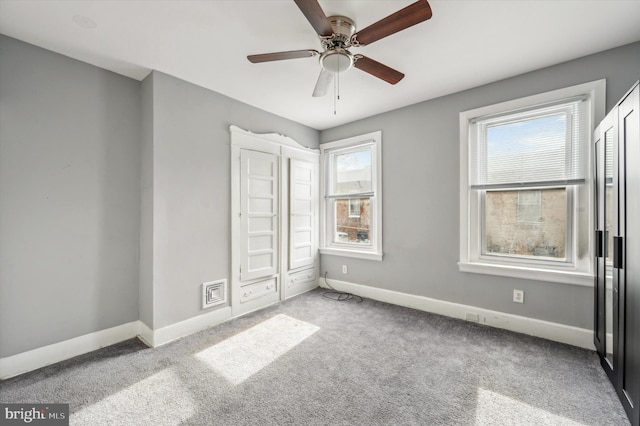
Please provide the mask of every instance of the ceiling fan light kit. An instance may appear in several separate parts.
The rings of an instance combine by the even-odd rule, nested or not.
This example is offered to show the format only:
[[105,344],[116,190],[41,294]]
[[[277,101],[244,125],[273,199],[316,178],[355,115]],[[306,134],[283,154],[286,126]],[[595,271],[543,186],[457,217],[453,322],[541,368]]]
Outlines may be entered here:
[[321,70],[312,96],[323,96],[326,92],[335,75],[346,71],[353,67],[392,84],[398,83],[405,75],[401,72],[360,54],[353,54],[347,49],[369,44],[431,18],[432,13],[428,0],[419,0],[358,32],[352,19],[344,16],[334,16],[326,17],[317,0],[293,0],[319,36],[323,52],[319,52],[313,49],[252,55],[247,57],[250,62],[255,63],[319,56]]
[[354,63],[354,56],[347,50],[340,48],[332,48],[334,49],[327,50],[320,55],[320,62],[323,69],[333,73],[341,73],[351,68]]

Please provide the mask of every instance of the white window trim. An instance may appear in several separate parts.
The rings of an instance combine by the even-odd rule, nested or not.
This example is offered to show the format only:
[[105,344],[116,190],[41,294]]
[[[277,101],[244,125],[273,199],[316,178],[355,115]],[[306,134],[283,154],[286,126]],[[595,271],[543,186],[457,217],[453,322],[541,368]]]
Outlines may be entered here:
[[[382,143],[381,130],[370,133],[327,143],[320,144],[321,158],[321,177],[320,181],[321,191],[321,230],[320,253],[323,254],[357,258],[371,260],[381,261],[383,257],[382,247],[382,164]],[[374,202],[371,211],[372,244],[370,248],[365,248],[357,246],[335,245],[330,244],[328,224],[327,215],[327,202],[326,197],[328,185],[327,158],[326,152],[338,149],[343,149],[353,146],[361,145],[368,142],[374,144],[373,159],[375,174]]]
[[[605,93],[606,81],[603,79],[540,94],[466,111],[460,113],[460,258],[458,265],[461,272],[468,272],[585,286],[593,286],[593,250],[592,231],[594,224],[593,210],[592,155],[592,139],[594,126],[605,117]],[[469,189],[469,124],[471,119],[478,117],[521,109],[588,93],[591,100],[591,108],[589,116],[588,135],[588,160],[589,168],[586,183],[575,191],[580,193],[579,200],[574,200],[573,212],[574,216],[572,233],[575,237],[576,251],[582,251],[583,255],[574,254],[574,262],[571,266],[561,265],[553,266],[551,262],[521,261],[511,259],[507,262],[498,260],[489,260],[480,256],[479,215],[477,209],[479,204],[470,198],[478,195]],[[579,220],[578,211],[587,220]]]

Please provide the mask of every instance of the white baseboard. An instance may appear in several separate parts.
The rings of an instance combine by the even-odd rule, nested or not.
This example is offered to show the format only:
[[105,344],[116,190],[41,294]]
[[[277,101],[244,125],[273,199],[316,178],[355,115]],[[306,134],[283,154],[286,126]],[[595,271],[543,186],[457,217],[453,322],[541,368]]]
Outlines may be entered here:
[[140,340],[149,347],[152,348],[155,346],[153,345],[154,339],[154,331],[150,328],[142,321],[138,321],[138,329],[137,336],[139,340]]
[[[558,342],[588,349],[595,350],[592,330],[575,327],[562,324],[485,309],[473,306],[460,304],[404,293],[346,282],[331,279],[330,285],[337,290],[349,292],[367,298],[459,319],[466,320],[468,314],[478,314],[478,323],[494,327],[535,336]],[[319,282],[321,287],[328,288],[324,279],[320,277]]]
[[154,330],[141,323],[142,327],[140,329],[139,336],[145,343],[151,347],[157,347],[181,338],[231,319],[231,307],[228,306],[215,310],[209,313],[190,318],[186,320],[176,323]]
[[[0,379],[5,379],[111,345],[137,336],[151,347],[156,347],[228,320],[232,318],[231,307],[226,307],[155,330],[151,329],[141,321],[135,321],[35,349],[0,359]],[[338,290],[345,291],[376,300],[460,319],[466,319],[468,313],[477,314],[479,323],[539,337],[588,349],[594,350],[592,330],[586,329],[465,305],[342,281],[331,280],[331,285]],[[322,277],[319,281],[321,287],[328,288]]]
[[140,321],[134,321],[124,324],[70,339],[31,350],[11,356],[0,358],[0,379],[5,379],[83,354],[135,337],[138,333]]
[[155,330],[151,329],[141,321],[135,321],[38,348],[0,359],[0,381],[9,378],[111,345],[133,338],[138,337],[146,344],[151,347],[156,347],[225,321],[231,318],[231,307],[226,307]]

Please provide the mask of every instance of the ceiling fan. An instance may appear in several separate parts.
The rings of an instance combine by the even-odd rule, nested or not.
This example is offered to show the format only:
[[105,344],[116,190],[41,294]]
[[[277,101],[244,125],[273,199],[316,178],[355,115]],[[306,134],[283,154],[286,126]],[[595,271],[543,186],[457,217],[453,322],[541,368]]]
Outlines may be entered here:
[[361,30],[356,33],[354,21],[347,17],[341,16],[326,16],[317,0],[294,0],[297,5],[320,37],[323,53],[312,49],[278,52],[246,56],[250,62],[255,63],[311,57],[319,56],[321,71],[313,93],[313,97],[324,96],[335,75],[354,67],[366,72],[391,84],[396,84],[404,77],[403,73],[360,54],[352,54],[348,49],[352,47],[364,46],[431,18],[432,13],[428,0],[419,0],[412,4]]

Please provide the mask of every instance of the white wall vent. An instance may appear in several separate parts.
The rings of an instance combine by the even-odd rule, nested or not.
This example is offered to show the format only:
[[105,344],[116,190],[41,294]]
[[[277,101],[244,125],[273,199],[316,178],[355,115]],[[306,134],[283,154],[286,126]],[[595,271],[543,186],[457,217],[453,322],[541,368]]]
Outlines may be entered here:
[[223,304],[227,302],[227,280],[225,279],[210,282],[206,282],[202,284],[202,309],[204,309]]

